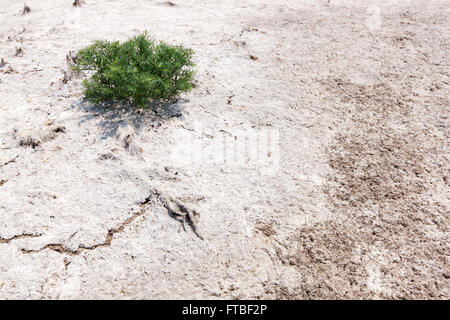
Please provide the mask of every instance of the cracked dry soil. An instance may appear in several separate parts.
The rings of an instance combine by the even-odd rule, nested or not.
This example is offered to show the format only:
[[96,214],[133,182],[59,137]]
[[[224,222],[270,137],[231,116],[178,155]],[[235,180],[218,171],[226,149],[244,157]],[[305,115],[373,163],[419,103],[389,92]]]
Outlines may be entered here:
[[[73,1],[27,0],[27,13],[20,2],[3,0],[0,12],[0,266],[0,299],[203,299],[446,299],[450,298],[449,131],[449,1],[325,1],[248,0],[244,1],[175,1],[171,6],[155,1],[85,1],[82,6],[72,6]],[[148,29],[155,39],[193,48],[197,65],[195,90],[170,104],[152,104],[150,110],[137,110],[125,105],[95,106],[83,100],[81,78],[67,71],[74,53],[96,39],[121,40]],[[272,129],[279,133],[279,147],[266,152],[280,161],[274,172],[248,162],[241,164],[184,161],[177,152],[181,145],[200,142],[204,150],[214,157],[228,150],[216,141],[239,141],[237,132]]]

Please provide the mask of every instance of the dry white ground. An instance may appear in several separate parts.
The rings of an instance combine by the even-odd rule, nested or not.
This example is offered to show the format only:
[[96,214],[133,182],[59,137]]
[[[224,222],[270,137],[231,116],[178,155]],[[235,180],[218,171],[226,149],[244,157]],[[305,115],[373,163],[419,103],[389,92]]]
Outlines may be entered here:
[[[0,169],[0,298],[58,299],[73,298],[155,299],[162,298],[395,298],[450,298],[449,237],[449,105],[450,1],[242,0],[213,1],[89,0],[80,8],[72,7],[72,0],[27,0],[31,12],[23,15],[23,2],[13,0],[0,1]],[[156,106],[142,112],[125,106],[103,108],[84,102],[79,78],[62,80],[67,69],[66,55],[98,39],[123,40],[146,29],[155,39],[194,48],[197,66],[196,88],[173,104]]]

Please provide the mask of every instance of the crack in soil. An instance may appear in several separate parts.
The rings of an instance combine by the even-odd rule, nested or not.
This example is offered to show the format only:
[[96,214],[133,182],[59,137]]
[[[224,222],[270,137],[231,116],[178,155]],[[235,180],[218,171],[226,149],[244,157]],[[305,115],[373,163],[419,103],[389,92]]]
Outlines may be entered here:
[[42,235],[40,234],[35,234],[23,233],[25,234],[16,235],[10,238],[6,238],[0,237],[0,243],[5,244],[9,243],[12,241],[27,238],[34,238],[39,237]]
[[20,156],[18,155],[13,158],[0,165],[0,167],[2,167],[14,162],[15,162],[15,160]]
[[106,235],[104,243],[97,244],[90,246],[86,246],[82,244],[75,250],[71,250],[65,247],[63,244],[55,243],[48,244],[41,248],[36,250],[22,249],[21,251],[28,254],[40,252],[47,249],[63,254],[73,255],[73,256],[81,254],[84,250],[94,250],[98,248],[110,246],[115,234],[122,233],[126,226],[130,224],[139,217],[145,213],[147,205],[151,202],[152,194],[144,200],[144,201],[140,203],[141,210],[135,213],[124,221],[119,227],[115,228],[109,229]]
[[[140,204],[141,209],[125,220],[119,227],[115,228],[109,229],[106,235],[104,242],[90,246],[86,246],[82,244],[75,250],[71,250],[65,247],[64,244],[56,243],[50,243],[39,249],[36,250],[21,248],[22,253],[30,254],[40,252],[47,249],[57,252],[61,254],[66,254],[74,256],[81,254],[84,250],[94,250],[98,248],[111,246],[115,234],[124,232],[125,227],[133,223],[136,219],[144,214],[147,206],[151,203],[154,198],[160,200],[161,204],[168,212],[169,216],[182,223],[184,229],[186,232],[185,223],[189,226],[195,235],[202,240],[205,240],[199,233],[196,226],[195,220],[198,214],[195,210],[190,210],[183,204],[169,197],[165,196],[155,188],[146,199],[142,202]],[[4,239],[0,238],[0,243],[6,242],[23,237],[30,237],[36,235],[20,235],[22,236],[17,236],[10,239]]]

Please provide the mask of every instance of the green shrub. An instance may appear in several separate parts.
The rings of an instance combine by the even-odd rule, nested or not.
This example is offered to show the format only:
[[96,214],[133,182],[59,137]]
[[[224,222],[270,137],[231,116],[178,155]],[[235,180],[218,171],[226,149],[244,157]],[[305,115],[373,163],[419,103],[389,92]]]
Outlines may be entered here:
[[193,69],[194,65],[192,61],[193,51],[182,46],[173,46],[163,43],[156,44],[148,37],[147,33],[143,33],[123,43],[104,41],[96,41],[91,45],[79,51],[77,55],[76,65],[72,68],[76,71],[93,71],[92,76],[83,82],[85,88],[84,93],[87,99],[96,103],[108,101],[114,101],[131,100],[136,106],[145,106],[150,100],[166,100],[173,99],[181,93],[191,90],[194,73]]

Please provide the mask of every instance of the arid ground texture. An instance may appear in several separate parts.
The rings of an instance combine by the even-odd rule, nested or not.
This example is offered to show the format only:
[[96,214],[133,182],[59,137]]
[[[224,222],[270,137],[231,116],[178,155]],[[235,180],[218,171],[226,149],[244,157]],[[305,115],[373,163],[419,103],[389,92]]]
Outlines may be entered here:
[[[146,0],[87,0],[78,8],[69,0],[26,0],[27,11],[21,1],[1,0],[0,15],[0,299],[450,299],[450,189],[449,140],[450,4],[448,0],[348,0],[226,0],[174,0],[170,2]],[[170,103],[151,102],[145,110],[125,103],[106,106],[94,105],[84,99],[82,81],[85,76],[69,71],[77,51],[99,39],[123,41],[146,30],[157,41],[183,45],[195,51],[195,89]]]

